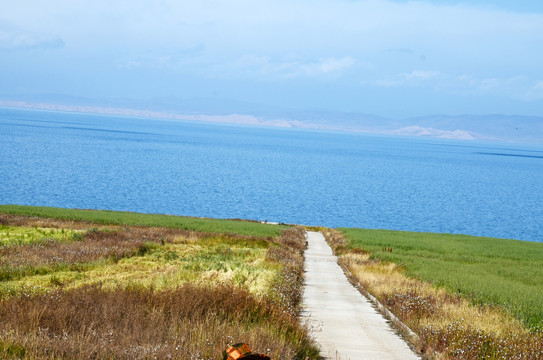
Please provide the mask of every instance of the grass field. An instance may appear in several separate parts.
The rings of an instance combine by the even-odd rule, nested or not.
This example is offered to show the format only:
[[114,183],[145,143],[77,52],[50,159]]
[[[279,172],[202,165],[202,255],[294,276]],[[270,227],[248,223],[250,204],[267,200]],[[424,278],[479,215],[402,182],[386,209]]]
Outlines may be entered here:
[[[117,212],[0,205],[0,358],[117,358],[199,358],[218,359],[227,345],[240,341],[249,343],[254,350],[267,353],[275,359],[318,358],[318,351],[298,319],[303,277],[304,230],[299,227],[277,226],[246,221],[201,219],[173,216]],[[339,257],[341,265],[351,271],[353,277],[419,335],[416,345],[426,359],[542,359],[543,353],[543,244],[510,240],[455,235],[343,228],[339,230],[321,229]]]
[[543,252],[543,244],[509,240],[457,235],[403,232],[379,230],[345,229],[340,232],[331,230],[326,233],[327,238],[340,257],[340,263],[349,270],[357,281],[419,335],[419,349],[430,358],[455,359],[543,359]]
[[213,233],[226,233],[266,237],[270,236],[274,237],[279,235],[284,226],[271,225],[250,221],[227,220],[217,219],[208,219],[188,217],[154,214],[146,214],[127,212],[71,209],[15,205],[0,205],[0,213],[16,215],[31,216],[68,220],[85,221],[100,224],[107,224],[130,225],[175,228],[193,231]]
[[350,246],[361,248],[370,252],[373,258],[404,265],[408,275],[413,276],[467,297],[477,304],[491,304],[505,307],[529,327],[535,329],[543,329],[543,243],[510,240],[459,235],[403,232],[376,230],[350,229],[339,229],[345,234]]
[[[18,215],[0,209],[0,358],[76,358],[80,359],[103,358],[156,358],[219,359],[223,350],[231,343],[246,342],[256,351],[267,353],[275,359],[314,358],[318,353],[307,332],[300,324],[297,317],[303,279],[303,251],[305,244],[304,231],[300,229],[234,221],[212,221],[208,226],[202,218],[184,230],[185,218],[118,213],[39,208],[35,210],[27,207],[17,210]],[[36,217],[44,212],[57,214],[54,218]],[[236,225],[244,233],[235,235]],[[158,227],[151,224],[167,224],[171,227]],[[89,222],[94,216],[99,222]]]

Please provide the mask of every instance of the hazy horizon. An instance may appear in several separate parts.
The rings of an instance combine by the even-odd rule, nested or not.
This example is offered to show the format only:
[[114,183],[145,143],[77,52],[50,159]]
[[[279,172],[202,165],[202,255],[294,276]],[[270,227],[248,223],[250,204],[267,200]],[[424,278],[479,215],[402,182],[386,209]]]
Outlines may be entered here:
[[543,45],[543,5],[529,1],[482,0],[466,2],[449,0],[407,1],[376,0],[342,1],[265,1],[256,3],[245,0],[228,1],[208,0],[198,2],[156,1],[121,1],[117,2],[56,0],[45,3],[33,0],[4,3],[0,21],[0,98],[30,99],[50,96],[94,99],[105,103],[121,99],[147,100],[164,98],[183,99],[203,98],[223,102],[228,101],[303,111],[312,110],[369,114],[395,119],[436,114],[510,114],[543,117]]

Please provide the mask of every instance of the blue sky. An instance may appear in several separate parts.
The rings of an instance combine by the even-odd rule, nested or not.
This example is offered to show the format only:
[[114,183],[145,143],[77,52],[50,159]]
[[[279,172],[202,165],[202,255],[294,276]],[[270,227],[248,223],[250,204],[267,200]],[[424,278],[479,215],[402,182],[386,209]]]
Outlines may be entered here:
[[114,98],[121,97],[143,99],[159,97],[230,99],[302,109],[319,109],[368,113],[397,118],[430,114],[476,114],[499,113],[543,116],[543,1],[528,0],[414,1],[363,0],[209,0],[187,1],[163,0],[49,0],[0,0],[0,96],[29,96],[38,94],[58,94],[96,98]]

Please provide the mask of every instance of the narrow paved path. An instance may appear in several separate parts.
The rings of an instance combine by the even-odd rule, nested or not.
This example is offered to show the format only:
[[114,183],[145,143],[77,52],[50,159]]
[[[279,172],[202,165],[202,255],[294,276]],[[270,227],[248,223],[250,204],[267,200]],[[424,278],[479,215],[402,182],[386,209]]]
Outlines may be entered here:
[[317,232],[307,232],[308,248],[305,253],[305,272],[306,283],[303,299],[302,315],[309,326],[315,339],[320,346],[322,355],[329,359],[353,360],[364,359],[374,359],[379,360],[394,359],[409,360],[418,358],[401,338],[395,334],[385,319],[372,307],[371,303],[352,286],[337,263],[337,257],[333,255],[322,234]]

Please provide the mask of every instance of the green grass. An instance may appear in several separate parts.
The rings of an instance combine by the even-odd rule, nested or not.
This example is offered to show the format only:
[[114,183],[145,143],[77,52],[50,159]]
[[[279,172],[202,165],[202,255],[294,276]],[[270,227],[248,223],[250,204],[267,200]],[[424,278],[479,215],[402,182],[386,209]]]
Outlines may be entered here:
[[477,304],[486,304],[497,305],[510,311],[530,328],[543,330],[543,244],[523,241],[445,234],[440,234],[342,228],[351,248],[360,248],[370,252],[373,258],[404,265],[407,275],[413,276],[467,297]]
[[256,222],[218,219],[210,219],[154,214],[148,214],[100,210],[87,210],[44,207],[13,205],[0,205],[0,213],[16,215],[31,216],[69,220],[85,221],[102,224],[112,224],[146,226],[177,228],[186,230],[210,233],[225,233],[266,237],[270,236],[275,237],[279,235],[281,231],[286,226],[264,224]]
[[30,228],[4,225],[0,225],[0,246],[31,244],[35,244],[44,243],[50,241],[70,241],[77,240],[81,232],[70,229],[61,229],[37,227]]

